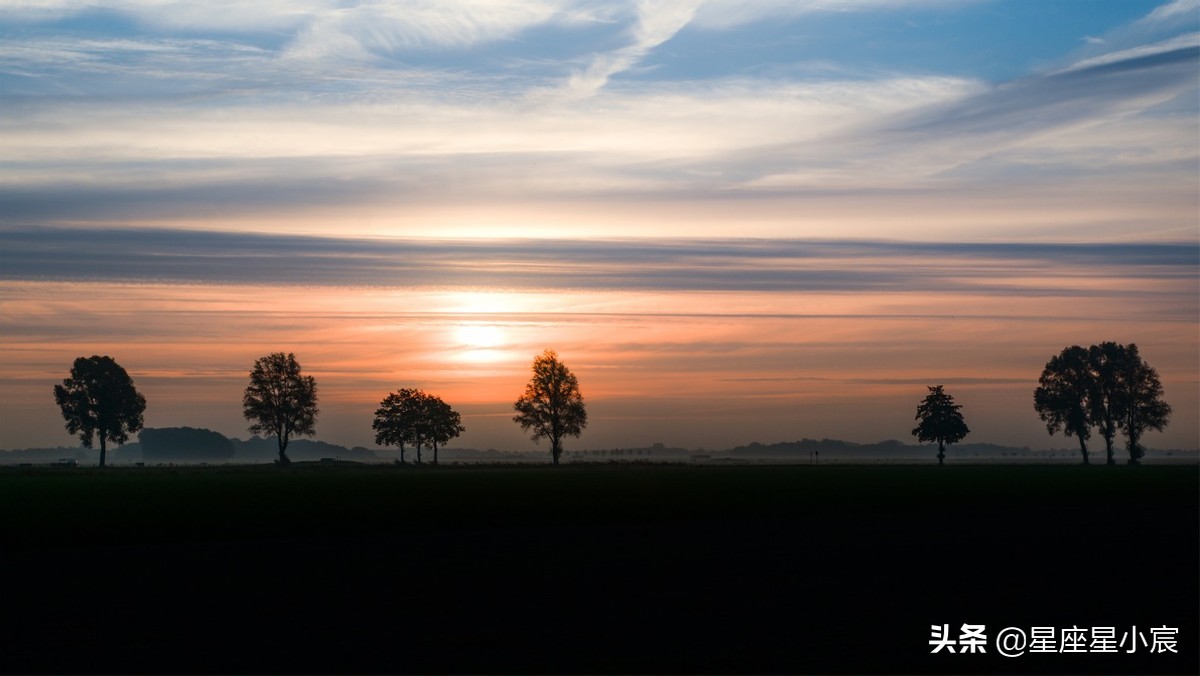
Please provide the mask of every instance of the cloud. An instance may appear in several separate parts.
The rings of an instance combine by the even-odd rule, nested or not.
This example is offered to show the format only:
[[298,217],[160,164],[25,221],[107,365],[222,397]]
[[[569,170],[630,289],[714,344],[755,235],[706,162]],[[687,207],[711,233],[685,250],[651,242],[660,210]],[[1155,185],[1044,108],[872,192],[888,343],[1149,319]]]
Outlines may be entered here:
[[[792,156],[801,173],[776,170],[757,179],[756,186],[779,188],[821,181],[836,184],[915,186],[929,180],[946,179],[976,163],[990,164],[989,179],[1007,180],[1014,173],[1029,174],[1030,161],[1037,162],[1036,148],[1046,148],[1045,159],[1058,166],[1058,177],[1064,177],[1063,167],[1075,166],[1071,173],[1086,173],[1095,167],[1095,155],[1105,155],[1105,169],[1123,162],[1144,165],[1148,159],[1159,155],[1165,164],[1200,159],[1200,149],[1191,134],[1181,143],[1180,127],[1171,123],[1179,116],[1192,126],[1195,114],[1153,112],[1159,106],[1197,93],[1196,69],[1200,54],[1190,35],[1152,47],[1115,54],[1054,73],[1035,75],[996,85],[982,85],[974,92],[880,118],[877,129],[854,127],[852,136],[834,135],[817,144],[804,143],[779,149],[776,156]],[[1154,119],[1137,134],[1125,133],[1127,127],[1140,127],[1142,114]],[[1072,149],[1056,142],[1060,134],[1073,135],[1076,147]],[[1026,162],[1004,162],[1005,154],[1016,151]],[[1086,137],[1086,143],[1109,152],[1087,152],[1078,145]],[[758,162],[752,157],[747,159],[752,168]]]
[[[4,255],[0,278],[11,280],[105,281],[397,287],[481,287],[526,289],[673,290],[793,292],[893,291],[1039,295],[1127,295],[1133,279],[1171,284],[1191,281],[1200,262],[1200,251],[1188,244],[1093,245],[1075,244],[944,244],[871,241],[727,240],[604,240],[596,241],[538,240],[451,241],[332,238],[170,230],[26,228],[11,226],[0,229]],[[1088,270],[1104,270],[1112,278],[1106,283],[1080,283],[1079,275],[1091,276]]]
[[691,20],[699,4],[699,0],[639,0],[636,5],[636,20],[630,31],[630,44],[616,50],[594,56],[587,66],[571,74],[562,91],[570,99],[580,99],[593,95],[607,84],[612,76],[630,69],[655,48],[671,38]]
[[498,3],[485,0],[460,0],[456,2],[438,2],[430,0],[418,0],[411,2],[369,2],[316,14],[288,48],[286,56],[315,59],[337,56],[363,59],[373,55],[390,55],[411,50],[450,48],[465,48],[512,37],[524,30],[553,21],[568,23],[580,21],[582,13],[572,8],[572,3],[550,0],[516,3]]
[[594,95],[606,86],[614,76],[633,69],[654,50],[670,40],[685,27],[693,26],[700,30],[717,31],[729,30],[775,17],[789,19],[813,12],[846,12],[898,10],[911,6],[929,6],[954,4],[943,0],[910,0],[906,1],[864,0],[785,2],[778,1],[754,2],[743,0],[637,0],[633,4],[633,21],[628,31],[629,43],[619,48],[594,55],[585,67],[575,70],[569,77],[565,85],[557,90],[569,99],[583,99]]
[[1183,18],[1194,22],[1200,14],[1200,0],[1173,0],[1155,9],[1148,15],[1137,23],[1156,23]]
[[[1062,73],[1106,66],[1133,68],[1141,68],[1171,61],[1178,58],[1191,58],[1195,60],[1197,49],[1200,49],[1200,32],[1192,32],[1155,43],[1111,52],[1078,61],[1056,73]],[[1103,39],[1097,44],[1104,44]]]
[[[582,3],[546,0],[518,5],[480,2],[339,3],[223,3],[199,17],[170,2],[107,4],[135,27],[89,28],[85,12],[66,31],[52,21],[11,32],[0,44],[0,155],[0,199],[10,222],[80,223],[225,222],[230,227],[275,228],[316,218],[361,232],[413,234],[448,224],[463,231],[520,227],[521,216],[566,203],[562,212],[540,216],[547,232],[565,219],[611,233],[689,231],[718,205],[741,234],[828,234],[843,226],[817,223],[852,213],[863,236],[942,236],[893,221],[920,218],[920,199],[935,200],[948,221],[996,217],[979,208],[1021,194],[1004,207],[1009,224],[973,230],[981,238],[1005,237],[1009,227],[1054,227],[1042,236],[1080,238],[1121,219],[1176,239],[1194,224],[1196,141],[1196,34],[1155,33],[1137,44],[1105,34],[1104,54],[1091,47],[1055,69],[1002,83],[927,73],[849,71],[763,76],[656,78],[646,64],[682,30],[735,32],[739,41],[753,40],[755,22],[791,20],[809,14],[955,3],[779,2]],[[24,6],[27,17],[73,12],[68,2]]]

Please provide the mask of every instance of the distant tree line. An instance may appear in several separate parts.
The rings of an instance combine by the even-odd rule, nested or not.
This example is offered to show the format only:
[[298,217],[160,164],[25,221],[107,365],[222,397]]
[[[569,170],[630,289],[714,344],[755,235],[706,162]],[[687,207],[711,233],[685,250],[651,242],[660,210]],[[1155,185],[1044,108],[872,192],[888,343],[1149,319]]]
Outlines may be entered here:
[[[1157,372],[1140,357],[1137,346],[1107,342],[1085,348],[1070,345],[1046,364],[1034,394],[1035,409],[1051,435],[1059,431],[1078,438],[1084,464],[1089,462],[1087,442],[1094,427],[1106,442],[1108,464],[1114,464],[1113,441],[1118,432],[1124,433],[1130,464],[1135,464],[1146,454],[1141,440],[1146,431],[1165,429],[1172,409],[1162,400],[1163,390]],[[120,444],[143,428],[146,400],[136,389],[130,375],[109,356],[76,359],[68,377],[53,390],[70,434],[77,434],[87,449],[99,438],[101,467],[105,466],[107,442]],[[303,375],[295,354],[276,352],[255,360],[243,398],[243,413],[251,432],[275,436],[279,465],[291,462],[286,451],[292,436],[313,436],[319,408],[315,377]],[[565,437],[578,437],[587,424],[587,415],[577,377],[548,349],[532,361],[532,377],[513,406],[516,414],[512,419],[536,441],[548,439],[553,463],[558,465]],[[414,388],[402,388],[385,395],[376,411],[372,426],[377,444],[398,447],[402,464],[408,447],[414,448],[421,463],[423,449],[431,449],[437,463],[438,449],[465,431],[460,414],[439,397]],[[935,385],[918,405],[913,435],[923,442],[937,442],[939,466],[944,462],[946,445],[958,442],[969,434],[961,408],[941,385]],[[214,438],[209,452],[220,457],[231,451]],[[165,441],[152,432],[147,440],[151,446]]]

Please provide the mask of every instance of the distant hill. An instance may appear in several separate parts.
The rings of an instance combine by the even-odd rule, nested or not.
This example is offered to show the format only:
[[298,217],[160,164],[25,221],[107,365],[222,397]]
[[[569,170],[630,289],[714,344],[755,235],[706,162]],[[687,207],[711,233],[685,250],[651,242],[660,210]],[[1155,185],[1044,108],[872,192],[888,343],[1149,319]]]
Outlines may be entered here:
[[150,463],[199,461],[218,462],[233,460],[236,448],[230,439],[212,430],[187,427],[175,428],[145,428],[138,434],[143,460]]
[[[228,462],[259,463],[273,462],[278,456],[277,444],[274,438],[253,437],[248,440],[232,439],[212,430],[187,427],[145,428],[139,434],[138,441],[125,444],[110,450],[110,462],[118,464],[224,463]],[[300,461],[327,458],[365,462],[376,462],[384,460],[369,448],[351,448],[319,441],[301,439],[290,441],[287,452],[290,459]],[[98,450],[81,448],[58,447],[54,448],[37,448],[0,451],[0,464],[46,464],[62,458],[76,458],[81,465],[98,464]]]
[[[289,459],[297,461],[316,460],[323,458],[331,458],[364,462],[376,462],[382,459],[374,451],[361,447],[350,448],[321,441],[305,439],[294,439],[289,442],[286,452]],[[245,441],[235,438],[231,440],[235,449],[236,460],[242,462],[270,462],[278,459],[278,444],[274,437],[253,437]]]

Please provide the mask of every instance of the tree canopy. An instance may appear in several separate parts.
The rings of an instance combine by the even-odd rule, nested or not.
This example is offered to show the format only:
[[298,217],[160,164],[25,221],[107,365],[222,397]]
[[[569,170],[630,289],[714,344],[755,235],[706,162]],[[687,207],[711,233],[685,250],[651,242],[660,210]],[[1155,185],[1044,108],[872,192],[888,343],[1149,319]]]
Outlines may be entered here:
[[1034,393],[1035,408],[1051,435],[1061,430],[1066,436],[1074,436],[1078,439],[1084,465],[1089,463],[1087,441],[1091,436],[1092,413],[1094,400],[1097,395],[1097,378],[1092,366],[1088,350],[1076,345],[1065,348],[1047,363],[1039,379],[1039,386]]
[[404,388],[385,396],[376,412],[372,427],[376,432],[376,444],[398,446],[403,463],[406,444],[415,445],[420,463],[422,447],[429,446],[434,452],[434,461],[436,465],[438,448],[459,435],[465,428],[461,423],[461,416],[440,398],[417,389]]
[[1141,358],[1137,345],[1104,342],[1085,349],[1079,346],[1069,346],[1047,363],[1034,394],[1034,404],[1049,433],[1062,432],[1079,437],[1084,463],[1089,462],[1086,441],[1093,426],[1105,441],[1108,465],[1115,464],[1114,440],[1118,432],[1125,432],[1130,463],[1137,463],[1144,454],[1141,438],[1146,431],[1163,429],[1169,421],[1172,408],[1162,400],[1163,389],[1156,371]]
[[513,419],[526,431],[532,430],[532,438],[535,442],[544,437],[550,440],[553,463],[558,464],[562,449],[562,439],[566,436],[579,437],[587,423],[587,415],[577,379],[561,361],[553,350],[547,349],[543,354],[535,358],[532,365],[532,375],[523,395],[513,404],[517,414]]
[[1140,438],[1150,430],[1162,431],[1168,423],[1172,408],[1162,399],[1163,389],[1157,371],[1140,357],[1136,343],[1126,346],[1125,354],[1117,373],[1122,413],[1121,427],[1126,436],[1130,464],[1137,464],[1146,452]]
[[954,443],[964,438],[969,432],[960,410],[962,406],[955,403],[952,396],[944,392],[942,385],[928,387],[929,393],[918,406],[915,419],[920,421],[911,433],[921,441],[935,441],[939,444],[938,462],[943,465],[945,455],[944,450],[945,445]]
[[1101,437],[1105,440],[1107,461],[1109,465],[1115,464],[1114,449],[1114,440],[1121,427],[1121,422],[1124,415],[1124,398],[1121,393],[1117,374],[1126,358],[1126,347],[1111,341],[1088,347],[1089,361],[1094,379],[1094,390],[1089,407],[1089,417],[1092,424],[1096,426]]
[[280,465],[291,462],[286,454],[286,449],[292,435],[315,435],[315,422],[318,411],[315,379],[311,376],[304,376],[294,354],[278,352],[256,359],[250,374],[250,382],[245,390],[243,399],[244,417],[252,423],[248,428],[251,433],[264,433],[276,436]]
[[128,440],[128,435],[141,429],[144,425],[145,397],[137,392],[130,374],[109,356],[93,356],[88,358],[80,357],[75,360],[68,377],[54,387],[54,398],[61,409],[67,431],[78,435],[84,447],[92,448],[94,438],[98,436],[100,444],[100,468],[106,465],[106,442],[121,444]]

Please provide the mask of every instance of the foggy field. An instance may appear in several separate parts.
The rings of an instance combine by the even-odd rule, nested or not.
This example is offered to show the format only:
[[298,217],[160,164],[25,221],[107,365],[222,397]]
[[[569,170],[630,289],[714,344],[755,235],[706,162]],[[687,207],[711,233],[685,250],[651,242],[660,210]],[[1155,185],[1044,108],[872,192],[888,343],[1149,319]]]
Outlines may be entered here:
[[[0,529],[3,601],[0,629],[0,671],[287,672],[1123,672],[1196,673],[1200,555],[1200,485],[1197,466],[714,466],[648,465],[407,467],[297,464],[285,469],[267,466],[69,470],[0,468]],[[989,637],[1004,626],[1179,627],[1179,654],[981,655],[929,655],[930,624],[987,624]]]

